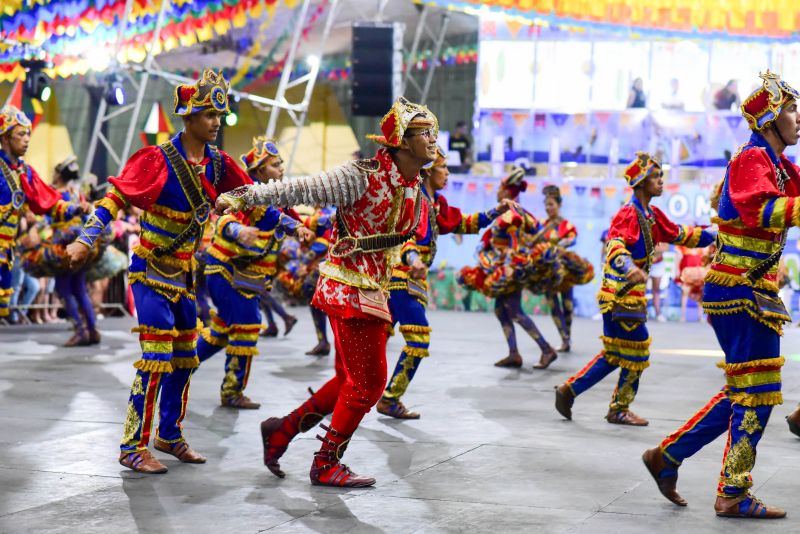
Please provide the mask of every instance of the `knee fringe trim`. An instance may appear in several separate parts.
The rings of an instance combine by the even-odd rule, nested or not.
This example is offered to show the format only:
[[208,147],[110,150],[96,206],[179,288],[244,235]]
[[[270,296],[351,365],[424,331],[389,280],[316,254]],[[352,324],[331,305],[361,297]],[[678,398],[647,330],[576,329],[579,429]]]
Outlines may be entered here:
[[169,284],[147,278],[145,272],[135,272],[128,275],[129,284],[137,283],[141,283],[167,299],[174,303],[179,301],[181,297],[185,297],[191,300],[195,301],[195,295],[187,290],[178,288]]
[[754,367],[774,367],[783,366],[785,362],[785,358],[781,356],[773,358],[754,360],[746,362],[729,364],[721,361],[716,364],[719,368],[723,369],[727,372]]
[[254,324],[234,324],[229,327],[229,333],[232,334],[236,333],[243,334],[258,334],[262,329],[267,327],[267,324],[256,323]]
[[402,352],[411,357],[423,358],[429,356],[429,350],[427,349],[416,347],[411,347],[407,345],[403,347]]
[[173,366],[170,361],[150,360],[141,359],[132,364],[135,368],[145,372],[156,373],[169,373],[173,372]]
[[757,393],[753,394],[743,392],[733,393],[728,392],[728,397],[731,402],[734,403],[750,407],[761,406],[771,406],[783,404],[782,392],[777,392]]
[[193,369],[199,367],[200,362],[198,356],[192,357],[173,357],[171,360],[174,369]]
[[14,290],[10,288],[8,289],[0,289],[0,297],[12,295]]
[[428,326],[414,325],[400,325],[399,329],[401,333],[413,332],[414,333],[430,333],[432,330],[432,328]]
[[653,338],[649,336],[646,340],[640,341],[634,341],[621,338],[617,338],[604,336],[600,336],[600,340],[605,344],[626,348],[634,349],[647,350],[651,344]]
[[645,361],[631,361],[612,355],[606,353],[603,357],[609,364],[633,371],[642,371],[650,366],[649,360]]
[[144,325],[146,326],[138,326],[131,329],[131,333],[162,335],[170,336],[174,337],[179,335],[177,330],[175,328],[169,329],[161,329],[150,326]]
[[[782,322],[778,321],[783,317],[766,312],[766,318],[759,313],[755,308],[755,304],[750,299],[739,299],[735,300],[720,302],[704,302],[703,307],[705,312],[710,315],[729,315],[737,313],[746,312],[752,319],[773,330],[777,333],[782,336],[783,332]],[[769,320],[770,317],[776,319],[776,321]]]
[[253,346],[252,347],[242,346],[234,346],[228,345],[226,349],[226,354],[232,356],[238,356],[251,357],[255,356],[259,353],[257,347]]
[[778,293],[778,286],[773,282],[763,279],[759,280],[754,284],[745,277],[713,270],[709,270],[704,279],[705,282],[727,287],[733,287],[741,285],[761,289],[772,291]]
[[175,334],[176,337],[190,335],[195,334],[195,336],[198,332],[198,327],[196,326],[193,328],[180,330],[176,330],[177,334]]
[[200,337],[205,341],[210,344],[214,346],[220,347],[224,347],[227,345],[227,341],[211,335],[209,328],[204,328],[200,333]]
[[395,335],[395,331],[392,325],[391,325],[387,323],[386,325],[387,337],[391,337]]

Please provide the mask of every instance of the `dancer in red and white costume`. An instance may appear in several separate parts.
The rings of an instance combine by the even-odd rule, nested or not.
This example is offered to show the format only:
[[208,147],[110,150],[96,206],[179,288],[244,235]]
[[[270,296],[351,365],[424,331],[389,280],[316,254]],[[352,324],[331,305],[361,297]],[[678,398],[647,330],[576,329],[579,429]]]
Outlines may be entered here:
[[426,107],[412,103],[400,97],[380,122],[383,135],[369,137],[383,146],[372,159],[352,161],[330,171],[309,177],[299,177],[240,188],[218,198],[217,211],[236,211],[257,205],[288,207],[300,204],[337,206],[336,223],[326,261],[320,267],[320,277],[312,304],[328,314],[335,337],[336,375],[293,412],[282,418],[270,418],[261,423],[265,465],[278,477],[285,476],[278,462],[293,437],[314,427],[326,414],[333,413],[330,426],[321,425],[327,432],[312,464],[310,477],[313,484],[342,487],[362,487],[374,485],[375,479],[356,475],[340,462],[343,453],[363,417],[381,398],[386,381],[386,340],[391,318],[388,306],[388,285],[394,264],[399,263],[399,247],[413,235],[420,220],[421,196],[419,170],[437,157],[438,120]]

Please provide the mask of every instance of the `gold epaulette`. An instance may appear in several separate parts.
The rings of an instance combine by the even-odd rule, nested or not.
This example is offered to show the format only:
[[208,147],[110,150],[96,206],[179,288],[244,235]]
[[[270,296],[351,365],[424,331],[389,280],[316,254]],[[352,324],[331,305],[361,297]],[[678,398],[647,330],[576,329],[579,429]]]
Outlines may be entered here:
[[360,159],[355,161],[354,165],[359,169],[366,172],[377,172],[380,168],[380,162],[376,159]]

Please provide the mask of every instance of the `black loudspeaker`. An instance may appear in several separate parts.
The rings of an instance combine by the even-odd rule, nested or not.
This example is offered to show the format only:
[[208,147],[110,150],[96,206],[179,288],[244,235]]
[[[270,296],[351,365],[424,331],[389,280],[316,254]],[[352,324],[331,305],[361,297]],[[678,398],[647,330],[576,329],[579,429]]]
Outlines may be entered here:
[[352,29],[351,79],[352,86],[351,109],[354,116],[382,116],[389,110],[394,100],[400,96],[402,83],[402,59],[403,25],[394,23],[354,23]]

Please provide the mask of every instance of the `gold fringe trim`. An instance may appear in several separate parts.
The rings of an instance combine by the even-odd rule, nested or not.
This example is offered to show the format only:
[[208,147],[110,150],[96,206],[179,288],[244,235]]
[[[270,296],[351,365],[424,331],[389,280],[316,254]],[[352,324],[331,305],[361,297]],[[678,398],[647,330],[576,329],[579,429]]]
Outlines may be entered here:
[[173,372],[173,366],[170,361],[150,360],[141,359],[132,364],[135,368],[145,372],[156,373],[169,373]]
[[717,362],[716,366],[728,372],[742,369],[750,367],[766,367],[783,366],[785,363],[785,358],[781,356],[773,358],[762,359],[739,363],[733,363],[729,364],[724,361]]
[[648,337],[646,340],[640,341],[634,341],[620,338],[616,338],[604,336],[600,336],[600,339],[604,344],[633,349],[646,350],[648,349],[652,341],[652,337]]
[[233,356],[249,356],[251,357],[259,354],[257,347],[253,346],[252,347],[240,346],[236,346],[228,345],[226,349],[226,354]]
[[414,325],[400,325],[399,329],[401,333],[430,333],[432,330],[432,328],[428,326]]
[[775,283],[762,279],[758,280],[755,284],[751,283],[748,279],[742,276],[713,270],[709,270],[704,279],[705,282],[727,287],[733,287],[741,285],[771,291],[777,293],[779,289]]
[[[746,312],[752,319],[769,328],[775,331],[779,336],[783,336],[783,329],[782,322],[774,321],[770,321],[761,316],[755,307],[754,303],[748,299],[739,299],[737,300],[727,301],[720,303],[710,302],[712,303],[704,302],[703,305],[704,311],[709,315],[731,315],[737,313]],[[726,307],[723,309],[717,309],[717,307]]]
[[617,356],[606,354],[605,353],[603,357],[609,364],[633,371],[642,371],[650,366],[650,360],[633,362]]
[[[189,260],[183,260],[167,255],[156,258],[153,253],[142,245],[137,245],[133,253],[146,260],[151,258],[155,258],[161,263],[182,269],[184,272],[188,272],[194,269],[196,260],[193,255]],[[188,253],[192,251],[190,242],[188,249],[184,250],[179,248],[178,252],[184,252]]]
[[147,286],[160,295],[172,302],[178,302],[182,296],[195,301],[195,295],[187,291],[165,283],[148,279],[145,272],[129,273],[129,284],[140,283]]
[[391,337],[395,335],[395,331],[392,325],[387,323],[386,325],[387,337]]
[[411,347],[407,345],[403,347],[402,351],[408,356],[421,358],[429,356],[429,350],[417,347]]
[[181,336],[189,334],[197,334],[198,332],[197,326],[194,327],[189,329],[177,330],[175,331],[177,332],[176,336]]
[[753,394],[744,392],[739,392],[735,393],[729,392],[727,394],[730,401],[734,403],[749,407],[770,405],[771,406],[783,404],[782,392],[777,392],[757,393]]
[[200,331],[200,337],[209,344],[215,346],[220,347],[224,347],[227,345],[227,341],[223,340],[211,335],[209,328],[205,328]]
[[199,367],[200,363],[199,358],[196,356],[192,357],[173,357],[171,360],[174,369],[193,369]]
[[179,211],[158,204],[154,204],[148,210],[155,214],[162,215],[173,218],[178,219],[186,223],[190,222],[192,219],[192,213]]
[[173,337],[178,335],[178,331],[173,328],[168,330],[156,328],[154,327],[145,325],[143,326],[140,325],[131,329],[131,333],[141,333],[157,335],[168,335]]

